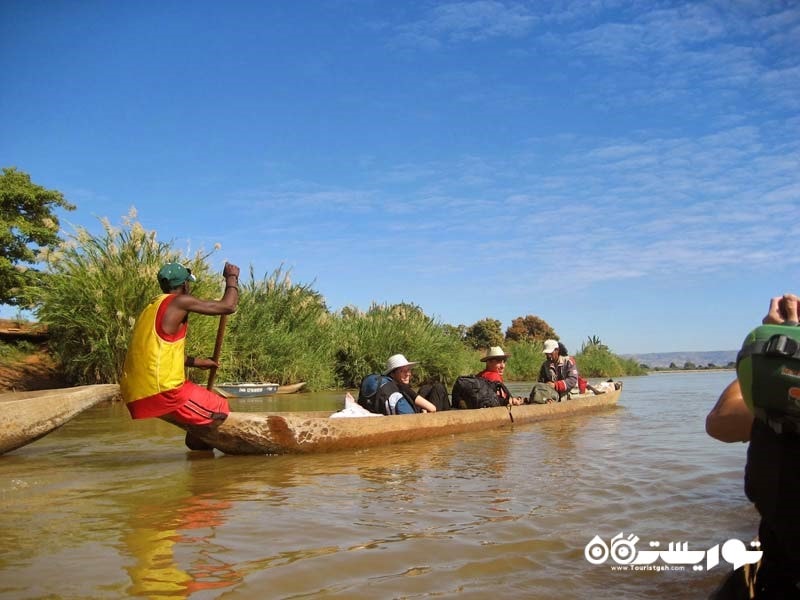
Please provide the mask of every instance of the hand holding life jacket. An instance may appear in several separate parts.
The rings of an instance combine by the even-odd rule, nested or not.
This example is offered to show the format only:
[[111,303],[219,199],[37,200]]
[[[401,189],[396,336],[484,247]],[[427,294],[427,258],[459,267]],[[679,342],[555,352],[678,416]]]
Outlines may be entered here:
[[737,375],[745,402],[755,416],[766,423],[777,433],[791,432],[800,433],[800,327],[789,325],[762,325],[751,331],[747,336],[737,357]]

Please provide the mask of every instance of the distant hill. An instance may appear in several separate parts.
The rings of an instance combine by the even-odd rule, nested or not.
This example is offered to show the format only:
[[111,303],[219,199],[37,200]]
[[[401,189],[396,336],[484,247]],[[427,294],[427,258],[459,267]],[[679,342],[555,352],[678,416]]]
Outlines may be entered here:
[[705,367],[712,364],[718,367],[727,365],[736,361],[737,350],[724,350],[722,351],[712,351],[700,352],[694,351],[676,352],[633,354],[622,355],[622,357],[634,359],[640,364],[644,364],[651,368],[662,367],[667,368],[672,362],[681,369],[688,361],[699,367]]

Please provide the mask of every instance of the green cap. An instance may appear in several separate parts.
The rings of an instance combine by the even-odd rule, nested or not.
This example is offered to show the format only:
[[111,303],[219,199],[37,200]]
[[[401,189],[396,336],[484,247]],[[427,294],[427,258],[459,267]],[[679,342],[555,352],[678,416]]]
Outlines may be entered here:
[[159,284],[163,292],[168,292],[178,287],[186,281],[196,281],[196,277],[191,274],[191,270],[178,263],[166,263],[159,271],[157,276]]

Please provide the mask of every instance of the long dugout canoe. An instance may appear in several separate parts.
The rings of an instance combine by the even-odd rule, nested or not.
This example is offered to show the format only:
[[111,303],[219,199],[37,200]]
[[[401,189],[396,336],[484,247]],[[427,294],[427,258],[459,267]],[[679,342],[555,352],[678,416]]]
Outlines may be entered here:
[[104,384],[25,392],[11,392],[0,394],[0,454],[12,451],[39,439],[63,425],[82,412],[103,401],[112,399],[119,395],[119,386],[115,384]]
[[575,415],[609,408],[617,404],[622,387],[602,394],[573,395],[571,399],[560,403],[449,411],[385,417],[330,418],[330,412],[303,413],[260,413],[232,412],[222,424],[215,428],[202,428],[176,424],[223,453],[236,455],[317,453],[364,448],[411,441],[453,434],[504,427]]

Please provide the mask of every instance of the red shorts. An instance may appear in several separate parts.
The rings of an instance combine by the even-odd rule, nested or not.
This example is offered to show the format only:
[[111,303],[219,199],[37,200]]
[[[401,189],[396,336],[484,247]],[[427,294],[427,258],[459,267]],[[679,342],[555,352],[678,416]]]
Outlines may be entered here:
[[229,404],[225,398],[212,391],[191,382],[184,383],[189,396],[186,402],[177,409],[169,414],[181,423],[201,426],[223,421],[230,412]]

